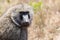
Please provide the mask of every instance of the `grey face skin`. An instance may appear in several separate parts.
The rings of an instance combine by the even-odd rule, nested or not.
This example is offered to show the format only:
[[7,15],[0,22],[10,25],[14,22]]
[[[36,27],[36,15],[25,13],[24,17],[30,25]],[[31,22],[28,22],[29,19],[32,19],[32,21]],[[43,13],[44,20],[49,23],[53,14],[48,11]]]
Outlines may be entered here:
[[28,26],[30,23],[30,16],[29,11],[24,11],[26,12],[22,11],[18,13],[20,13],[19,17],[21,18],[19,18],[21,22],[20,24],[23,26]]

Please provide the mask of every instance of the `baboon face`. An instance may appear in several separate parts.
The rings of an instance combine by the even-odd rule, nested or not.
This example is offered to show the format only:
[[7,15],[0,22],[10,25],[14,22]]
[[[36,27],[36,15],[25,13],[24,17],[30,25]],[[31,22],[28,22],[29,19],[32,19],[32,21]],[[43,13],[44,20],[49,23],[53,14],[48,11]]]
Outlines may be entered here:
[[14,23],[19,26],[25,26],[23,27],[28,26],[30,25],[33,18],[33,12],[34,14],[33,9],[31,6],[25,4],[24,3],[22,7],[22,5],[18,5],[12,8],[10,9],[12,9],[11,12],[11,18]]
[[19,15],[20,13],[19,18],[21,22],[21,25],[24,26],[28,26],[30,23],[30,16],[29,11],[23,11],[19,12]]
[[16,25],[21,26],[25,26],[23,27],[27,26],[26,27],[30,25],[31,24],[32,16],[29,11],[21,11],[19,12],[14,14],[13,12],[11,17],[12,19],[12,20]]

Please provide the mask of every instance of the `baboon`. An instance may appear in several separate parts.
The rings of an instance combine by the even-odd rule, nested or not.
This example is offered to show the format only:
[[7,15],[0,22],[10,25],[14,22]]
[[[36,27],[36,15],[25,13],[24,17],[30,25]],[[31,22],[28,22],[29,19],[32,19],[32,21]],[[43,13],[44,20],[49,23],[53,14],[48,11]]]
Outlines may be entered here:
[[[31,24],[33,17],[33,12],[34,14],[33,10],[34,9],[30,6],[26,4],[20,4],[16,5],[8,9],[7,12],[3,14],[0,18],[0,40],[28,40],[23,38],[25,34],[25,38],[27,34],[26,35],[27,29],[26,28]],[[22,33],[22,31],[23,31],[23,32]]]

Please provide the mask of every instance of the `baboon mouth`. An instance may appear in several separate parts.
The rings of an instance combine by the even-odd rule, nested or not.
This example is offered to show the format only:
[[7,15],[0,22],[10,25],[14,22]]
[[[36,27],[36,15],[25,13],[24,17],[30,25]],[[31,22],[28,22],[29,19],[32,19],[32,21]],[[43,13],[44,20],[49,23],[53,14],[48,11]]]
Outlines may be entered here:
[[27,23],[23,23],[22,25],[23,27],[27,27],[31,24]]

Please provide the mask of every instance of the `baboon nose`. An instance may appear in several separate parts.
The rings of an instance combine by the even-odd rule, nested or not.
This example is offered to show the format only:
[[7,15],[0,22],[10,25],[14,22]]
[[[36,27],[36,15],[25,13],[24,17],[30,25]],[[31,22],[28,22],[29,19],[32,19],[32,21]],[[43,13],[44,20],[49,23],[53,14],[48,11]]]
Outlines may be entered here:
[[28,22],[23,23],[26,25],[27,25],[30,23]]
[[29,22],[26,22],[22,24],[25,26],[29,26]]

